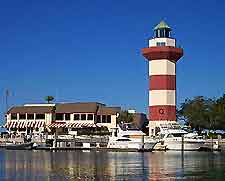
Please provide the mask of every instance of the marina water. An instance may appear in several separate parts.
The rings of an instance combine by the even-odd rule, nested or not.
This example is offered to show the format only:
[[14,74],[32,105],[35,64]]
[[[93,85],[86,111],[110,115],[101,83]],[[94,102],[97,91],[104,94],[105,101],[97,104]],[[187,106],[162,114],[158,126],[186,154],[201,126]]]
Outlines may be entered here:
[[137,152],[102,152],[66,151],[53,152],[45,151],[26,151],[0,150],[0,180],[82,180],[224,180],[225,176],[225,153],[213,152],[178,152],[174,151],[162,152],[147,152],[143,153]]

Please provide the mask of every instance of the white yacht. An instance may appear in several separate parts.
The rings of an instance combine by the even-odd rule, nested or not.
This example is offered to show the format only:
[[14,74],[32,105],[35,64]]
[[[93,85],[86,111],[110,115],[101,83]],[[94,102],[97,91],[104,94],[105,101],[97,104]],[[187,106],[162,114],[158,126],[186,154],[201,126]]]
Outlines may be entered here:
[[[182,150],[182,146],[183,148],[183,150],[186,151],[198,150],[203,147],[204,147],[205,141],[205,140],[201,139],[203,138],[197,135],[199,134],[193,133],[188,133],[187,131],[183,130],[179,124],[174,122],[175,123],[161,124],[160,127],[160,131],[158,134],[160,140],[161,140],[155,147],[155,149],[161,148],[163,147],[168,150]],[[182,144],[182,136],[183,138],[183,147]]]
[[153,147],[156,145],[157,141],[155,140],[150,140],[147,142],[146,143],[144,139],[145,133],[133,126],[132,124],[128,123],[122,123],[124,124],[119,124],[118,127],[113,129],[113,133],[111,137],[109,137],[109,141],[107,146],[108,148],[117,149],[136,150],[145,150],[152,151]]

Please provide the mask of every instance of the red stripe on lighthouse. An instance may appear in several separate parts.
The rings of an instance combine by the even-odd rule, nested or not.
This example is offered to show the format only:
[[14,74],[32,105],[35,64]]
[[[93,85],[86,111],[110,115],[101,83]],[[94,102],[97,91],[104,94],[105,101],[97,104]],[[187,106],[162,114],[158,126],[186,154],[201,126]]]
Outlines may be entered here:
[[143,48],[142,51],[143,56],[150,61],[154,60],[165,59],[173,61],[175,61],[175,62],[180,59],[183,55],[183,49],[169,46],[161,46],[159,47],[155,47]]
[[152,90],[176,90],[176,75],[152,75],[151,77],[150,75],[149,82],[149,87],[150,85],[149,89]]
[[165,105],[162,105],[158,106],[149,106],[150,120],[150,121],[154,121],[158,120],[158,121],[162,120],[163,121],[167,120],[172,121],[176,121],[176,106]]

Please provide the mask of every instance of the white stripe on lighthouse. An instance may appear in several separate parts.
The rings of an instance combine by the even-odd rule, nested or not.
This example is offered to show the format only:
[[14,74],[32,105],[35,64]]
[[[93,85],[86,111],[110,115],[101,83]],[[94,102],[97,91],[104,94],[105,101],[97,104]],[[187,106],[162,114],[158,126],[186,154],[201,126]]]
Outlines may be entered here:
[[175,107],[176,103],[176,91],[174,90],[152,90],[150,91],[149,92],[149,106],[164,105],[174,105]]
[[152,38],[154,39],[150,39],[149,42],[149,47],[153,47],[157,46],[157,43],[160,42],[164,42],[165,44],[165,46],[170,46],[175,47],[176,45],[176,40],[171,38]]
[[176,64],[170,61],[165,59],[160,59],[162,60],[157,60],[149,61],[149,76],[154,75],[176,75]]

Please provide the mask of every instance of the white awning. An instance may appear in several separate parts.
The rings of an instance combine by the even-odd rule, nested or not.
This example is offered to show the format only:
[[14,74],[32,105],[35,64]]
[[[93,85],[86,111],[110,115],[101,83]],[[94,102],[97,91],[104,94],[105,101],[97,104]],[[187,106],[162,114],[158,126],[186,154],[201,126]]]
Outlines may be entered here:
[[45,121],[9,121],[11,122],[7,122],[5,126],[5,128],[9,128],[7,129],[14,128],[37,128],[44,127],[45,125]]
[[50,125],[47,125],[48,127],[53,128],[94,128],[97,126],[93,123],[73,123],[57,122],[53,122],[55,123],[51,123]]

